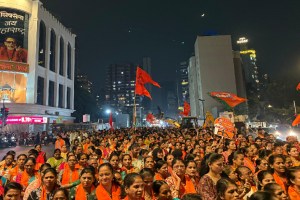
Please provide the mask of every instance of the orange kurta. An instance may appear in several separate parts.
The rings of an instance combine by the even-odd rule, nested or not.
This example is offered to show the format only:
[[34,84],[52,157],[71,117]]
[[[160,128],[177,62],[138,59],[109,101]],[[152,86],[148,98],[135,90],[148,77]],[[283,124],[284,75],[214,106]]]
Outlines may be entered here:
[[106,200],[121,200],[121,187],[115,184],[112,184],[112,192],[111,197],[109,194],[104,188],[101,183],[100,186],[99,184],[96,190],[96,193],[97,199]]
[[290,200],[299,200],[300,198],[300,193],[298,192],[297,191],[295,187],[296,186],[290,186],[288,189],[288,194],[290,198]]
[[249,158],[245,157],[244,160],[244,166],[248,167],[254,175],[255,172],[255,165],[254,164]]
[[286,194],[287,194],[287,188],[286,190],[287,186],[287,182],[286,178],[281,178],[277,175],[279,174],[274,173],[273,176],[276,183],[281,186],[281,187]]

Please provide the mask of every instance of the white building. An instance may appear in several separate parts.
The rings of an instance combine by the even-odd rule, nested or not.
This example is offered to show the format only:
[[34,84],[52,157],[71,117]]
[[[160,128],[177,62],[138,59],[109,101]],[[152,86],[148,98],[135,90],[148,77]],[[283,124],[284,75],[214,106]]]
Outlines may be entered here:
[[223,36],[198,36],[195,43],[195,57],[190,57],[189,70],[189,87],[191,111],[191,115],[203,118],[203,104],[204,106],[204,112],[208,111],[212,112],[215,117],[223,106],[216,100],[209,96],[209,92],[229,92],[237,94],[237,89],[232,47],[231,36],[227,35]]
[[[75,36],[44,8],[39,0],[0,0],[0,41],[2,48],[0,45],[0,81],[1,99],[10,110],[9,116],[14,119],[8,119],[7,130],[11,129],[21,131],[38,131],[45,130],[49,124],[54,123],[72,122],[74,118],[70,116],[74,110],[74,83],[75,61]],[[13,50],[12,56],[10,56],[8,44],[13,43],[4,38],[15,38],[16,45],[22,49],[24,54],[18,57],[19,52],[17,47]],[[31,117],[43,117],[43,121],[37,120],[38,124]],[[8,52],[6,57],[1,57],[3,50]],[[7,85],[11,88],[9,92],[3,86]],[[11,121],[15,125],[9,125]],[[7,68],[8,64],[13,67]]]

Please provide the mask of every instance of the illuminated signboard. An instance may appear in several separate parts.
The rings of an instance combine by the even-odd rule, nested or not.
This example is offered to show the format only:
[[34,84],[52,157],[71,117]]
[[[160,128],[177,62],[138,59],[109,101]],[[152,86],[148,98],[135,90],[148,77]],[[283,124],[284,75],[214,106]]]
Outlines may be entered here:
[[28,46],[28,33],[29,19],[29,15],[24,12],[18,10],[7,8],[0,8],[0,70],[7,71],[12,71],[19,72],[28,73],[28,66],[27,62],[28,50],[27,52]]
[[[43,124],[47,123],[47,117],[31,116],[8,116],[7,120],[6,121],[7,124]],[[2,124],[2,120],[0,120],[1,125]]]

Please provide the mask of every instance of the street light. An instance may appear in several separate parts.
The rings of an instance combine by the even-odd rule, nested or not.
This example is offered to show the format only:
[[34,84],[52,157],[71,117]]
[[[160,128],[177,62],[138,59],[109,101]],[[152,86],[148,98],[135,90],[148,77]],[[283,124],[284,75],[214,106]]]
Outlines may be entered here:
[[205,120],[204,106],[204,101],[206,100],[202,99],[199,99],[199,100],[202,104],[203,120],[204,119]]
[[109,110],[108,108],[105,112],[106,114],[110,114],[111,112],[110,108]]

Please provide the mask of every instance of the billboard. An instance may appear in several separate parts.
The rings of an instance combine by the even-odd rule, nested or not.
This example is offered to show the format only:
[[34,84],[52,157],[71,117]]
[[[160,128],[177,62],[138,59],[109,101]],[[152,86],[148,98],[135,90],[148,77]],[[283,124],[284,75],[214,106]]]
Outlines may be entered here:
[[21,72],[23,71],[28,72],[28,69],[23,69],[28,67],[27,61],[28,39],[28,33],[29,15],[24,12],[18,10],[7,8],[0,8],[0,70],[11,71],[16,71]]
[[[6,121],[7,124],[43,124],[47,123],[47,117],[31,116],[8,116],[7,120]],[[0,124],[2,124],[2,120],[0,120]]]

